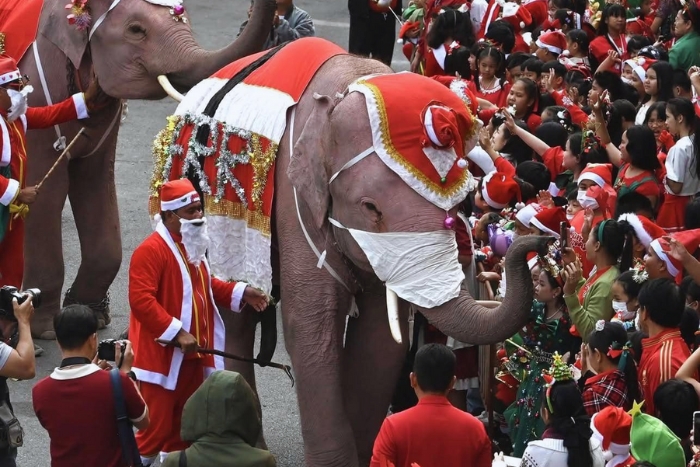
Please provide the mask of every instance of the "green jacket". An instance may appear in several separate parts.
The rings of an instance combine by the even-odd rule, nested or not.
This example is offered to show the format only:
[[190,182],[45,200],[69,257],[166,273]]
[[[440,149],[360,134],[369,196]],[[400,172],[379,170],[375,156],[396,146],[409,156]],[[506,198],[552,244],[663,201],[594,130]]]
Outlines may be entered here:
[[687,70],[692,66],[700,66],[700,36],[696,31],[692,31],[681,37],[669,50],[669,62],[673,67],[675,69]]
[[612,285],[619,274],[619,270],[613,266],[594,282],[590,288],[584,300],[584,304],[579,304],[578,293],[585,282],[583,278],[579,283],[575,294],[564,297],[567,308],[572,321],[584,342],[587,341],[588,336],[595,327],[596,322],[600,320],[608,321],[613,317],[614,313],[612,306]]
[[[210,376],[186,402],[182,415],[181,438],[193,444],[186,449],[187,467],[276,467],[276,462],[270,451],[254,448],[262,428],[257,408],[256,397],[251,388],[240,374],[228,371],[217,371]],[[179,467],[180,451],[169,454],[162,467]]]

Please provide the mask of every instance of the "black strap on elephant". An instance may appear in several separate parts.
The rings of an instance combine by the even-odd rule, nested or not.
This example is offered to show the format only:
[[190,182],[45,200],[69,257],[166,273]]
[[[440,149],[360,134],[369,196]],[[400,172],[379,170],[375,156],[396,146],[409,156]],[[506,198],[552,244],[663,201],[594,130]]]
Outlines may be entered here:
[[[202,113],[204,115],[213,118],[221,103],[225,97],[233,88],[239,84],[252,73],[269,61],[272,57],[290,42],[286,42],[272,49],[267,53],[248,65],[231,78],[226,83],[210,100]],[[197,130],[196,141],[203,146],[207,146],[211,130],[208,125],[202,123]],[[201,190],[199,177],[193,167],[189,167],[187,174],[187,178],[191,181],[203,201],[205,199]],[[199,160],[200,167],[204,167],[204,157],[200,155]]]

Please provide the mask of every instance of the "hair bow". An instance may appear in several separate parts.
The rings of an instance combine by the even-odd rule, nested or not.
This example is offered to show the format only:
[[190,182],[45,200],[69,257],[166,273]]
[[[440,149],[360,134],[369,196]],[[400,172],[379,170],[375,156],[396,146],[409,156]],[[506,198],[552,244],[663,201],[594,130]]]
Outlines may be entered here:
[[622,344],[616,341],[613,341],[608,350],[606,355],[613,360],[619,358],[618,370],[624,371],[629,353],[631,352],[632,344],[629,342]]

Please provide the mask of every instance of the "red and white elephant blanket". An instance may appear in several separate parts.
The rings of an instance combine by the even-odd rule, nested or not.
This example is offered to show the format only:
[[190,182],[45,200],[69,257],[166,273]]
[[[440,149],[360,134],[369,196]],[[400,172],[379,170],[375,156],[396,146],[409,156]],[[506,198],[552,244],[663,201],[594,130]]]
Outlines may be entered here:
[[[178,107],[175,114],[168,118],[168,126],[158,136],[154,144],[155,165],[149,202],[150,216],[157,214],[159,207],[158,192],[163,182],[185,176],[193,168],[201,181],[211,236],[210,263],[213,273],[221,278],[246,282],[270,293],[272,285],[272,268],[270,260],[271,239],[270,220],[274,191],[275,162],[279,144],[287,127],[287,111],[296,104],[320,67],[330,58],[347,52],[332,43],[320,39],[310,38],[291,43],[274,55],[261,67],[255,70],[226,95],[211,119],[202,113],[211,99],[232,77],[267,53],[262,52],[232,63],[193,88]],[[203,124],[212,128],[206,147],[196,141],[197,131]],[[204,155],[203,167],[198,161]]]
[[0,33],[4,34],[4,46],[0,42],[0,50],[4,49],[5,54],[19,62],[29,47],[34,41],[36,37],[38,29],[40,17],[43,5],[43,0],[0,0]]

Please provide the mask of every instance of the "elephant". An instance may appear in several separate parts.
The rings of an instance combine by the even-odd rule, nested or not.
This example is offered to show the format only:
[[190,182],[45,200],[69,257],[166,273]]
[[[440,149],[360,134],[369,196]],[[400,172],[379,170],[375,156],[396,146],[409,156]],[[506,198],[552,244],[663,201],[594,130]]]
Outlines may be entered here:
[[[280,136],[273,168],[274,188],[269,230],[274,280],[279,280],[285,344],[294,368],[307,466],[368,466],[373,444],[386,413],[407,351],[409,309],[411,305],[442,332],[464,343],[491,344],[513,336],[528,319],[534,290],[525,256],[532,251],[545,252],[549,237],[520,237],[511,244],[506,261],[508,288],[504,302],[494,310],[480,306],[458,282],[455,297],[432,308],[412,304],[387,289],[350,228],[373,233],[401,233],[415,236],[447,229],[446,216],[455,216],[459,199],[441,207],[429,202],[383,161],[378,153],[365,94],[348,90],[359,78],[384,79],[387,86],[406,81],[451,95],[451,105],[465,105],[440,84],[413,74],[397,74],[378,61],[335,51],[310,75],[308,84],[281,115],[268,110],[276,104],[252,88],[247,79],[263,80],[281,74],[273,53],[304,57],[307,65],[324,45],[322,39],[300,39],[280,50],[247,58],[223,69],[190,91],[154,145],[162,148],[162,158],[156,157],[155,187],[166,180],[188,176],[202,192],[211,240],[210,259],[214,275],[227,264],[217,264],[217,248],[227,249],[227,261],[250,250],[250,236],[238,238],[240,247],[226,239],[227,229],[237,229],[242,220],[258,224],[259,215],[237,190],[244,213],[214,195],[213,171],[225,168],[224,175],[234,175],[231,186],[242,182],[255,155],[244,148],[237,156],[240,141],[255,140],[255,136],[231,127],[236,125],[217,116],[224,107],[237,119],[248,111],[242,101],[248,92],[267,119],[257,125],[276,128]],[[227,332],[227,350],[243,356],[251,356],[251,342]],[[298,79],[297,69],[288,68],[285,83]],[[353,300],[360,314],[347,318],[347,312]],[[453,257],[447,263],[458,268],[455,243]],[[407,91],[403,99],[407,106],[414,97]],[[238,166],[229,165],[233,157],[240,157]],[[406,125],[418,119],[407,115]],[[237,93],[238,86],[250,86]],[[239,217],[227,220],[235,211]],[[414,144],[421,144],[416,134]]]
[[27,218],[26,229],[24,286],[40,288],[43,293],[43,299],[32,320],[32,333],[35,338],[55,339],[52,320],[59,309],[64,276],[62,241],[62,211],[67,196],[74,216],[81,246],[81,264],[64,302],[88,304],[97,313],[101,328],[110,323],[108,290],[120,267],[122,252],[114,175],[115,152],[123,99],[162,99],[169,92],[184,92],[226,64],[262,49],[270,29],[276,8],[275,0],[256,0],[248,26],[234,42],[217,51],[205,51],[194,40],[187,13],[177,15],[165,5],[175,4],[177,0],[89,0],[88,5],[93,19],[92,28],[79,30],[67,22],[66,0],[45,0],[35,41],[18,63],[22,72],[30,76],[35,90],[30,96],[29,105],[40,106],[58,102],[87,87],[93,72],[104,92],[112,98],[88,119],[45,130],[34,130],[28,140],[29,163],[27,182],[29,186],[41,180],[58,157],[59,136],[70,142],[83,125],[87,136],[77,141],[70,151],[70,161],[62,161],[43,187]]

